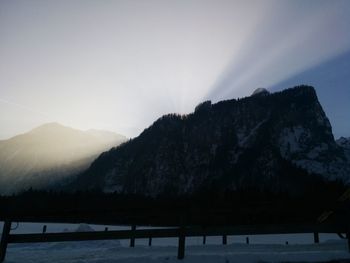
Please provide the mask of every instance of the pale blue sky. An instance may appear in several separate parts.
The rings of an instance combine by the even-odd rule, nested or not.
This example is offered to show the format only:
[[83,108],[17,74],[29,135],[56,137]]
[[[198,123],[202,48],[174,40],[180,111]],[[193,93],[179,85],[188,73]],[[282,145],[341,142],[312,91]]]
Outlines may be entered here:
[[94,128],[112,130],[132,137],[137,135],[157,118],[169,112],[189,113],[203,99],[219,100],[247,96],[257,87],[266,87],[273,90],[303,83],[315,85],[326,112],[329,116],[336,136],[350,136],[349,116],[350,112],[349,99],[350,79],[349,64],[337,62],[349,55],[350,47],[350,1],[257,0],[253,1],[197,0],[156,0],[142,1],[138,0],[112,1],[62,0],[1,0],[0,8],[0,138],[7,138],[47,122],[57,122],[80,129]]

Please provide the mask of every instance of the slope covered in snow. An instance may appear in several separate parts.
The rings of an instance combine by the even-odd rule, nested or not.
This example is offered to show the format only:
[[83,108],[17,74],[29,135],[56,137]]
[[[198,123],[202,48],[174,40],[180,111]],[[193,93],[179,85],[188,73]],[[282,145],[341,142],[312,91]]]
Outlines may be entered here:
[[[350,260],[350,254],[345,240],[341,240],[336,234],[320,234],[320,244],[313,244],[313,233],[306,234],[262,235],[250,235],[250,245],[245,244],[246,236],[228,236],[228,245],[221,245],[222,237],[207,237],[207,244],[202,246],[202,238],[187,238],[184,262],[193,263],[217,262],[228,263],[288,262],[324,262],[337,259]],[[148,239],[136,239],[136,245],[133,249],[129,247],[129,240],[117,240],[49,243],[17,244],[9,244],[5,263],[49,263],[53,262],[62,263],[126,263],[147,262],[151,263],[180,262],[176,259],[178,239],[174,238],[153,239],[152,246],[148,247]],[[73,224],[47,224],[49,232],[74,231],[80,229],[97,230],[101,231],[106,226],[81,224],[77,226]],[[22,223],[11,233],[33,233],[42,230],[42,224],[36,223]],[[109,226],[110,230],[130,229],[125,226]]]
[[[141,263],[179,262],[176,257],[177,247],[173,246],[156,246],[150,247],[143,245],[138,245],[134,248],[129,248],[124,246],[120,246],[118,242],[114,241],[90,241],[86,242],[67,242],[47,244],[31,244],[9,245],[6,263],[21,263],[25,262],[30,263],[47,263],[51,262],[64,263],[122,263],[143,262]],[[330,242],[316,245],[280,245],[252,244],[248,245],[233,243],[225,246],[221,245],[208,245],[186,246],[185,259],[181,262],[195,263],[216,262],[229,263],[286,262],[324,262],[342,259],[350,260],[350,255],[347,249],[346,242]]]

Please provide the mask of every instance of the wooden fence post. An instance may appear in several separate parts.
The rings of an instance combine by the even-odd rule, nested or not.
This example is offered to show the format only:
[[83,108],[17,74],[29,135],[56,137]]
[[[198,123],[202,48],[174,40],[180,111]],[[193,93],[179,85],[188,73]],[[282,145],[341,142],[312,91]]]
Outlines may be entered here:
[[47,229],[47,227],[48,226],[44,225],[42,231],[43,234],[46,233]]
[[180,227],[179,229],[179,233],[178,248],[178,254],[177,258],[180,260],[184,259],[185,253],[185,229],[184,227]]
[[8,243],[9,236],[11,228],[11,221],[7,220],[4,223],[3,229],[0,246],[0,262],[3,262],[5,258],[6,254],[7,247]]
[[314,243],[319,243],[319,233],[318,232],[314,232]]
[[223,245],[226,245],[227,243],[227,235],[223,235],[222,239],[223,237],[222,241]]
[[246,237],[246,243],[248,246],[249,242],[249,237]]
[[204,226],[202,226],[203,234],[204,232],[203,237],[203,241],[202,242],[204,246],[206,243],[206,227]]
[[131,237],[130,240],[130,247],[135,247],[135,235],[136,225],[132,225],[131,229],[132,231]]
[[152,246],[152,237],[149,237],[148,246]]

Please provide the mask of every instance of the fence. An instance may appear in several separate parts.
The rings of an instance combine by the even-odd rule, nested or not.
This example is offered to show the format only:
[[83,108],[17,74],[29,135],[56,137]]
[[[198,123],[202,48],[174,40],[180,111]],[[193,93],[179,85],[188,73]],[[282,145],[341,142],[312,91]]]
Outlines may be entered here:
[[[209,227],[193,226],[171,227],[152,229],[137,229],[134,224],[130,230],[126,230],[108,231],[107,227],[105,231],[81,232],[46,233],[46,225],[43,229],[43,233],[27,234],[11,234],[11,221],[7,220],[4,224],[1,240],[0,249],[0,262],[4,261],[6,255],[7,245],[10,243],[23,243],[46,242],[80,241],[95,240],[130,239],[130,247],[135,246],[135,239],[142,238],[148,238],[150,246],[152,243],[152,238],[178,238],[178,251],[177,258],[181,260],[185,255],[185,245],[186,237],[203,237],[203,244],[205,244],[207,236],[222,236],[223,245],[227,244],[227,235],[247,235],[270,234],[290,234],[313,233],[315,243],[319,243],[319,233],[336,233],[343,238],[347,238],[349,250],[350,252],[349,228],[343,226],[335,225],[318,224],[312,225],[258,225]],[[249,243],[248,237],[246,242]]]

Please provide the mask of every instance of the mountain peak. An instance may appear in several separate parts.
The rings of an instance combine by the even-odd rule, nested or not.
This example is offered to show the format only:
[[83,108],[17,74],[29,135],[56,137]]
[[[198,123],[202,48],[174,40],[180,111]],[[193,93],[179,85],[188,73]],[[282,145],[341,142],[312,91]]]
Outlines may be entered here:
[[260,95],[269,95],[270,93],[267,89],[263,88],[259,87],[261,88],[258,88],[253,92],[251,96]]
[[40,132],[44,132],[56,130],[69,129],[73,129],[73,128],[66,126],[63,125],[57,122],[52,122],[50,123],[46,123],[39,126],[35,128],[30,131],[32,133]]
[[341,146],[342,147],[350,149],[350,137],[346,138],[344,137],[340,137],[340,138],[336,140],[337,144]]
[[[350,165],[345,163],[345,156],[334,140],[329,121],[318,101],[314,88],[309,86],[299,86],[270,94],[264,89],[258,89],[253,97],[222,101],[212,104],[209,100],[196,106],[195,112],[185,116],[167,115],[159,119],[136,138],[101,155],[77,180],[77,185],[85,190],[92,186],[107,192],[137,193],[148,195],[177,195],[216,190],[220,192],[251,187],[278,191],[283,188],[293,191],[302,187],[305,173],[322,176],[327,179],[342,179],[349,182]],[[296,189],[290,186],[295,183]]]
[[126,141],[126,137],[111,132],[93,131],[89,132],[71,128],[55,122],[44,124],[26,133],[11,138],[7,140],[0,141],[0,194],[7,194],[32,187],[37,188],[48,186],[48,184],[56,182],[67,176],[86,169],[91,162],[101,153]]

